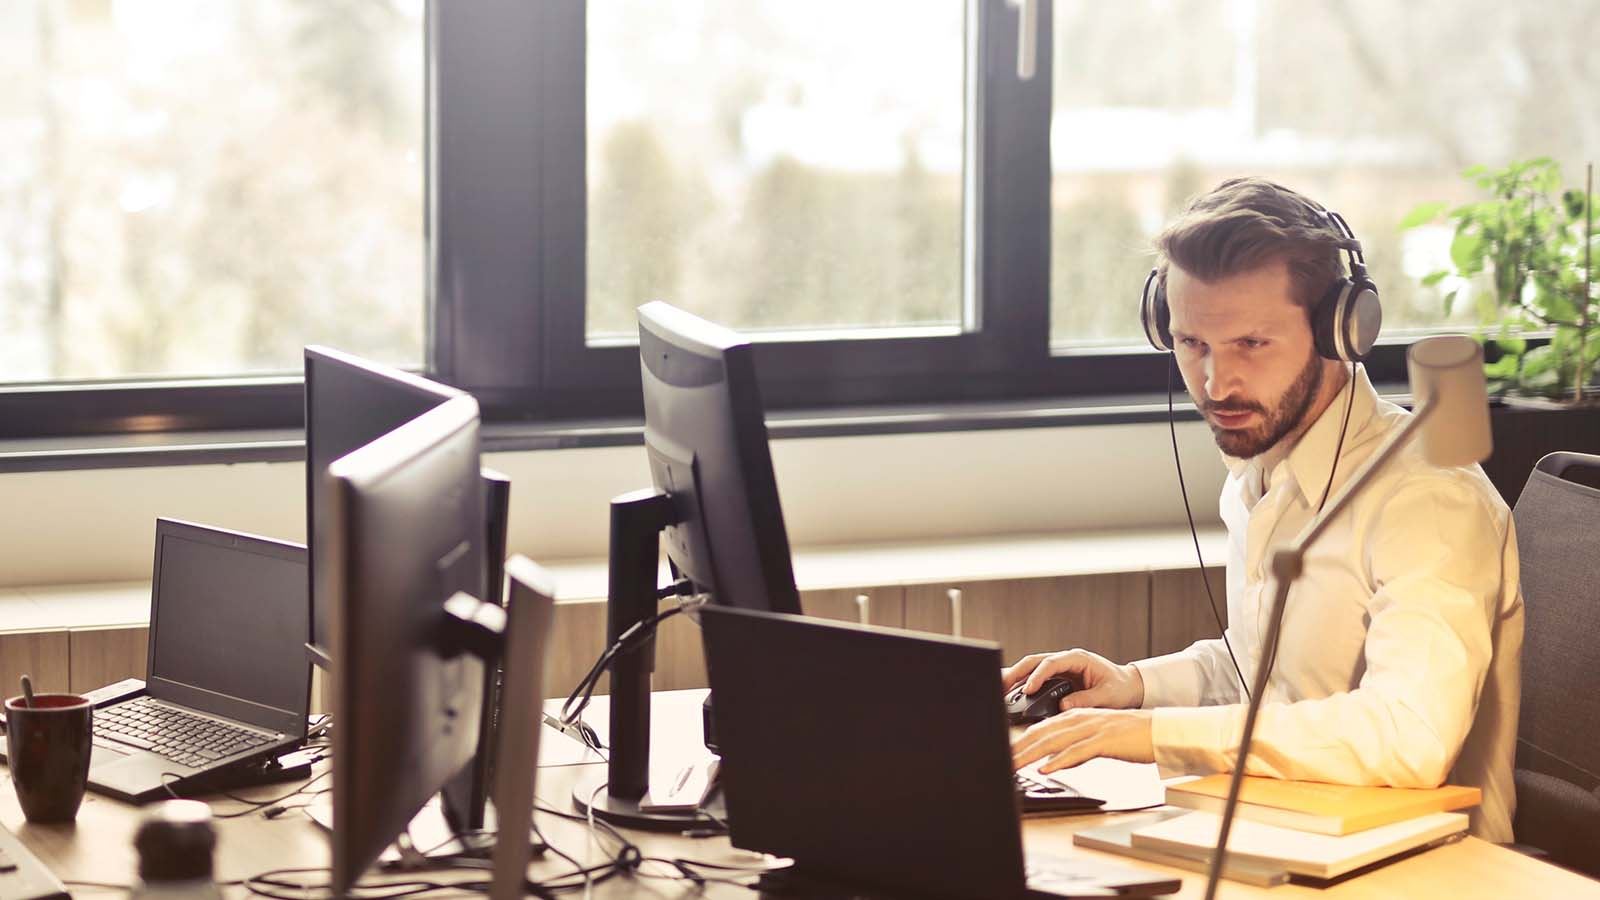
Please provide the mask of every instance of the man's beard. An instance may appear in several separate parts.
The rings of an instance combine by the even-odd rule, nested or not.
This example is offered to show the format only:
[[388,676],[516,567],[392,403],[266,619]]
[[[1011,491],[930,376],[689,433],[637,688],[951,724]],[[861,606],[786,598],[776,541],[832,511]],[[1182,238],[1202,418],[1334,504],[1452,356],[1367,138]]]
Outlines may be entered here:
[[1207,411],[1230,413],[1252,411],[1259,414],[1259,422],[1249,429],[1225,429],[1208,417],[1206,421],[1213,431],[1214,439],[1223,453],[1236,458],[1246,459],[1254,457],[1268,450],[1299,426],[1314,402],[1322,384],[1323,374],[1322,358],[1313,350],[1307,364],[1270,413],[1264,406],[1248,401],[1231,399],[1219,402],[1206,401],[1202,407]]

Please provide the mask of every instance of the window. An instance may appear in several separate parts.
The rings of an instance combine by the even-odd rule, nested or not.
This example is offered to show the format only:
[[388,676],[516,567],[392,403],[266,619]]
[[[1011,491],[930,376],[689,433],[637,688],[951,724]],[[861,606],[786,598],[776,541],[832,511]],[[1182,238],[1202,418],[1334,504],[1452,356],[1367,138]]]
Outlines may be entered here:
[[1414,206],[1427,201],[1471,202],[1477,190],[1458,175],[1467,166],[1549,155],[1563,161],[1570,185],[1594,147],[1600,116],[1592,102],[1600,71],[1589,64],[1600,13],[1593,3],[1566,0],[1524,8],[1481,0],[1438,0],[1401,4],[1369,0],[1336,0],[1311,4],[1281,0],[1141,0],[1112,4],[1083,0],[1055,0],[1052,134],[1052,340],[1059,348],[1084,350],[1144,343],[1131,310],[1150,263],[1150,239],[1187,198],[1234,174],[1259,174],[1281,181],[1337,209],[1352,223],[1384,301],[1386,335],[1477,324],[1472,302],[1458,302],[1447,318],[1440,294],[1456,286],[1422,287],[1420,277],[1447,264],[1452,230],[1441,225],[1402,232],[1397,225]]
[[[1433,0],[1398,6],[1373,0],[1152,0],[1036,2],[1035,77],[1019,76],[1025,30],[1010,0],[685,0],[681,2],[338,0],[16,0],[0,11],[0,437],[298,424],[298,346],[313,339],[412,367],[474,391],[491,417],[541,421],[638,413],[634,306],[663,298],[752,334],[768,407],[798,409],[1161,392],[1165,362],[1141,346],[1134,309],[1154,233],[1187,197],[1232,174],[1259,173],[1285,181],[1345,212],[1363,241],[1386,303],[1387,334],[1475,321],[1467,302],[1446,322],[1436,288],[1418,283],[1449,248],[1448,230],[1396,228],[1414,203],[1470,197],[1458,169],[1544,154],[1577,171],[1600,131],[1600,69],[1586,63],[1600,8],[1579,0],[1529,6]],[[1404,378],[1402,348],[1384,345],[1369,365],[1378,381]]]
[[822,0],[806,3],[712,0],[696,3],[606,2],[589,5],[587,29],[588,281],[585,334],[592,343],[636,335],[635,307],[662,298],[735,328],[756,332],[928,326],[951,334],[963,328],[962,228],[965,133],[964,12],[962,0]]
[[0,6],[0,296],[0,383],[299,372],[301,345],[324,341],[391,363],[420,366],[424,357],[423,126],[423,8],[420,1],[286,0],[265,4],[204,0],[12,0]]

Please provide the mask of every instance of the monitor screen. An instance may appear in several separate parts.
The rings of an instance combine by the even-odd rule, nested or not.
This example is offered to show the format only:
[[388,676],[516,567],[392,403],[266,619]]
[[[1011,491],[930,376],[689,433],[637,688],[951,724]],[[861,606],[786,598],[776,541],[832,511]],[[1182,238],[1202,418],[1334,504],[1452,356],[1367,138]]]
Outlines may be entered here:
[[153,586],[149,688],[152,695],[293,734],[304,733],[309,691],[309,668],[303,649],[306,620],[306,566],[304,549],[298,545],[168,520],[158,520]]

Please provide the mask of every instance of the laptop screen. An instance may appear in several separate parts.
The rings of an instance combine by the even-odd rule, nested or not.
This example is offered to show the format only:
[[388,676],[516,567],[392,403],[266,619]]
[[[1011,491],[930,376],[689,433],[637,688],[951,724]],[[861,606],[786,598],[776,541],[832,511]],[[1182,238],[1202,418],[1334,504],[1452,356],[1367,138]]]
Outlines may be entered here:
[[311,673],[303,647],[309,629],[305,551],[303,546],[164,520],[158,522],[153,598],[149,692],[156,697],[290,734],[304,734]]

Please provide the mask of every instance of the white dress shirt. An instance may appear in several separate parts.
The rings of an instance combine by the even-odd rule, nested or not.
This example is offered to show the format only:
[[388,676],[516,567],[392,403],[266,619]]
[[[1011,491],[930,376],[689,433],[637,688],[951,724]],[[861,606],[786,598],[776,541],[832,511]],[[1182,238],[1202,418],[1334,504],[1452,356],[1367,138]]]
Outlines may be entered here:
[[[1523,618],[1516,544],[1509,509],[1478,466],[1443,470],[1426,463],[1415,441],[1395,457],[1308,550],[1303,574],[1288,595],[1279,647],[1257,723],[1246,774],[1332,783],[1432,787],[1445,782],[1481,787],[1483,803],[1472,815],[1472,833],[1491,841],[1510,842],[1515,801],[1512,774],[1520,694],[1519,665]],[[1250,461],[1223,457],[1230,471],[1221,493],[1221,514],[1228,531],[1227,634],[1247,683],[1254,683],[1274,593],[1270,569],[1272,551],[1289,543],[1313,517],[1328,477],[1348,399],[1343,391],[1292,448],[1276,447]],[[1246,698],[1222,640],[1212,638],[1178,652],[1134,663],[1143,677],[1156,760],[1164,775],[1232,771],[1243,726]],[[1411,414],[1379,398],[1361,368],[1330,499]]]

